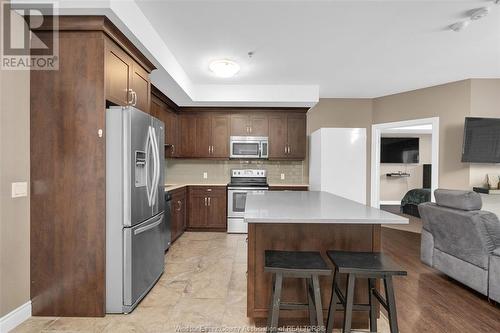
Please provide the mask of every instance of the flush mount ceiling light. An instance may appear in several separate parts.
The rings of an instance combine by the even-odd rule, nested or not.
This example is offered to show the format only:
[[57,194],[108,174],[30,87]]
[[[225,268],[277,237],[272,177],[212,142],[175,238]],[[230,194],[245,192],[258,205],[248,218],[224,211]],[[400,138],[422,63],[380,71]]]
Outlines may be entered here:
[[213,61],[209,64],[209,68],[216,76],[226,78],[231,77],[238,73],[240,69],[240,66],[235,62],[231,60],[223,59],[221,60],[217,60]]
[[480,7],[482,8],[477,8],[472,10],[470,13],[470,19],[473,20],[477,20],[487,16],[490,10],[488,7]]
[[456,32],[458,32],[466,28],[470,23],[470,22],[468,19],[467,21],[463,21],[455,23],[449,26],[450,29]]

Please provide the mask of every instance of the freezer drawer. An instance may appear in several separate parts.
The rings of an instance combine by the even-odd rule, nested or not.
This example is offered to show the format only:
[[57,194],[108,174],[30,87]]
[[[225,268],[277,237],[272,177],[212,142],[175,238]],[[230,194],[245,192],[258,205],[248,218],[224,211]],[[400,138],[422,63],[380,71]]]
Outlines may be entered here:
[[164,270],[164,248],[165,230],[163,226],[164,222],[164,214],[162,213],[138,225],[128,228],[124,228],[124,312],[130,312],[135,306],[147,293],[154,285]]

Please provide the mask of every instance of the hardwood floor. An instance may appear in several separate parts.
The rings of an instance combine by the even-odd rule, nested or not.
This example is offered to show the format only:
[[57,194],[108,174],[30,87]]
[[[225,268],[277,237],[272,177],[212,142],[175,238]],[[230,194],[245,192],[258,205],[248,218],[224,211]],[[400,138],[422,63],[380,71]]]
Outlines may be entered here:
[[400,332],[500,332],[500,305],[489,303],[486,297],[455,281],[441,273],[421,263],[419,256],[420,250],[420,234],[387,228],[382,228],[382,250],[393,258],[396,262],[408,271],[408,277],[394,278]]

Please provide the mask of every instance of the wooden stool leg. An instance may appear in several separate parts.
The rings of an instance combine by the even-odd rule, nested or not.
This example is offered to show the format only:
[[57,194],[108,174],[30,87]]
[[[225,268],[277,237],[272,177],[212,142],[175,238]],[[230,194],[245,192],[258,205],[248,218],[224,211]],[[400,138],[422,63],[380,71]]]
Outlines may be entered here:
[[268,320],[268,324],[267,331],[268,333],[273,332],[277,332],[279,316],[280,305],[282,288],[283,274],[281,273],[276,273],[274,288],[272,298],[272,302],[270,310],[270,315],[271,319],[269,323],[269,317]]
[[377,312],[376,299],[373,293],[373,291],[375,288],[375,281],[377,281],[373,278],[369,278],[368,281],[369,298],[370,312],[370,332],[377,332]]
[[339,275],[339,274],[336,269],[334,272],[333,279],[331,296],[328,314],[327,325],[326,333],[331,333],[333,332],[333,328],[334,320],[335,313],[339,299],[337,294],[336,291]]
[[317,325],[319,328],[320,333],[325,331],[323,316],[323,309],[322,305],[320,288],[319,279],[318,275],[313,275],[312,279],[313,285],[314,297],[316,313],[316,317]]
[[313,288],[312,279],[310,278],[306,278],[306,286],[308,298],[309,315],[310,323],[311,327],[316,325],[316,317],[315,310],[314,306],[315,306],[313,298]]
[[343,333],[350,333],[351,331],[352,320],[353,306],[354,293],[355,281],[355,275],[351,273],[352,274],[348,274],[347,288],[346,297],[346,303],[344,313],[344,318]]
[[388,313],[389,317],[390,329],[391,333],[397,333],[399,332],[398,328],[397,317],[396,306],[393,286],[392,277],[393,276],[388,276],[384,278],[384,283],[386,296],[386,300],[388,307]]

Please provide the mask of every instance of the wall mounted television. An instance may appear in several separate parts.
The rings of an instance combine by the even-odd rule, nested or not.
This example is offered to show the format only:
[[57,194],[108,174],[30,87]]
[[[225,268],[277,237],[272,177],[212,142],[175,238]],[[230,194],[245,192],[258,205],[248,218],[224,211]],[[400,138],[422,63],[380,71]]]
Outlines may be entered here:
[[463,147],[462,152],[462,162],[483,163],[500,163],[500,118],[489,118],[467,117],[465,119]]
[[381,150],[380,163],[395,163],[412,164],[419,163],[419,138],[411,137],[381,137]]

